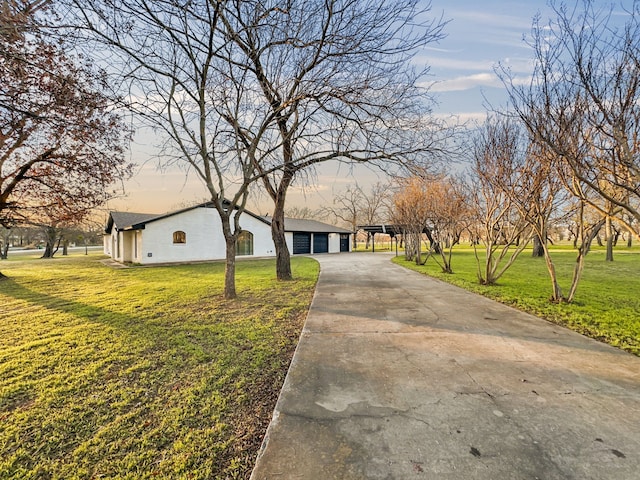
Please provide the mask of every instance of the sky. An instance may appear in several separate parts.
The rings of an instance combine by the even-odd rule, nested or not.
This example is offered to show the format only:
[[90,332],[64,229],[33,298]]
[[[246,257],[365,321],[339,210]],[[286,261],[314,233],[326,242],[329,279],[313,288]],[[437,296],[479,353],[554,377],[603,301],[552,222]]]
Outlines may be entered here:
[[[513,1],[507,0],[431,0],[431,14],[449,21],[444,30],[445,38],[420,52],[414,59],[419,66],[429,65],[430,70],[425,82],[432,83],[431,89],[436,99],[434,115],[445,117],[456,116],[462,121],[483,121],[488,108],[497,108],[506,106],[506,94],[502,84],[494,72],[494,67],[499,64],[508,65],[513,72],[526,78],[531,73],[531,51],[522,38],[530,33],[534,16],[539,13],[546,19],[550,16],[546,0]],[[185,172],[177,169],[162,171],[158,169],[158,159],[151,153],[156,140],[149,132],[141,131],[136,137],[130,153],[130,160],[139,165],[135,177],[125,184],[126,197],[110,202],[108,209],[149,213],[162,213],[201,201],[206,197],[206,189],[193,175],[186,177]],[[357,182],[366,191],[374,182],[386,180],[383,174],[365,167],[351,168],[330,163],[319,168],[310,185],[293,187],[288,195],[287,207],[316,209],[323,204],[330,204],[335,196]],[[250,200],[249,210],[262,215],[271,211],[271,203],[266,197]],[[611,2],[599,0],[605,6]]]

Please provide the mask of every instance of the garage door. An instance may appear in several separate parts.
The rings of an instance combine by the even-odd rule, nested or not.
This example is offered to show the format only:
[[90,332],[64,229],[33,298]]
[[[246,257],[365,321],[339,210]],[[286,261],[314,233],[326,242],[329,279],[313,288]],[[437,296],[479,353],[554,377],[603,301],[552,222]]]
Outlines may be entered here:
[[313,241],[313,253],[328,253],[329,249],[328,248],[329,243],[328,240],[328,234],[321,234],[315,233]]
[[311,235],[308,233],[297,233],[293,232],[293,254],[307,254],[311,253]]

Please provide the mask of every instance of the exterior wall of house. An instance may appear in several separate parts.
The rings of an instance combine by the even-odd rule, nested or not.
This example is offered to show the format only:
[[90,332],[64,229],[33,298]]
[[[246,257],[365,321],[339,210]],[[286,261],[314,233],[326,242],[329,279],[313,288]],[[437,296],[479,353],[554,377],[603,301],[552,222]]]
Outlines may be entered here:
[[[285,232],[285,240],[290,254],[293,254],[293,233],[291,232]],[[271,242],[272,247],[274,248],[274,254],[273,254],[275,257],[275,246],[273,245],[273,241],[271,237],[271,228],[269,225],[269,238]]]
[[103,252],[106,256],[107,255],[111,256],[111,244],[112,234],[104,234],[103,237]]
[[[216,210],[211,208],[196,208],[185,212],[147,223],[145,229],[141,231],[142,239],[139,246],[140,263],[145,264],[181,262],[224,259],[226,254],[225,242],[220,219]],[[271,256],[275,254],[269,226],[249,215],[243,215],[240,222],[243,230],[253,233],[253,256]],[[174,243],[174,232],[184,232],[185,243]]]
[[[117,231],[117,225],[113,226],[111,234],[103,237],[104,253],[111,256],[116,261],[144,264],[173,263],[196,261],[223,260],[226,255],[225,243],[220,219],[216,210],[212,208],[199,207],[145,223],[145,229],[135,230]],[[275,256],[275,250],[271,236],[271,226],[248,214],[243,214],[240,223],[243,230],[252,234],[251,242],[243,241],[243,249],[248,251],[252,248],[252,255],[237,255],[238,258]],[[328,237],[328,253],[340,253],[340,233],[321,234]],[[285,239],[290,252],[293,252],[293,232],[285,232]],[[314,235],[310,234],[312,250]]]
[[339,253],[340,251],[340,234],[338,233],[330,233],[329,236],[329,253]]
[[109,254],[114,260],[122,262],[123,260],[121,244],[122,238],[122,232],[119,232],[113,227],[111,235],[105,237],[105,249],[109,251]]

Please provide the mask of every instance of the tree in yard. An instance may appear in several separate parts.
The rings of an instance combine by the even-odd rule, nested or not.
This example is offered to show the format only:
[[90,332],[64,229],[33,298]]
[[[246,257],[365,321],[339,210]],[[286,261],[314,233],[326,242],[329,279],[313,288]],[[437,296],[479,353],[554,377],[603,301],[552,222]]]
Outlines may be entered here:
[[44,250],[41,258],[53,258],[60,248],[63,247],[63,255],[66,255],[71,231],[81,222],[86,220],[91,215],[85,214],[79,219],[75,212],[70,212],[64,208],[58,208],[54,207],[43,207],[29,217],[27,224],[41,231],[41,235],[44,240]]
[[[334,196],[333,201],[333,206],[326,206],[322,208],[323,212],[348,225],[351,229],[353,233],[353,244],[355,248],[357,231],[359,225],[370,225],[382,221],[382,217],[389,217],[388,213],[383,211],[388,207],[386,202],[390,197],[390,186],[388,183],[376,182],[367,193],[359,184],[349,186],[343,191]],[[366,248],[369,248],[370,237],[368,233],[366,243]]]
[[581,201],[600,212],[605,219],[615,217],[625,228],[639,235],[640,215],[640,96],[640,3],[634,0],[627,11],[617,12],[600,9],[593,0],[578,1],[573,9],[563,4],[552,4],[555,16],[548,24],[542,23],[540,17],[533,22],[531,43],[535,59],[534,75],[529,83],[520,82],[506,69],[497,69],[507,87],[511,103],[533,138],[558,159],[571,174],[569,188]]
[[325,217],[324,216],[322,209],[314,210],[308,207],[295,207],[290,207],[285,210],[285,215],[290,218],[301,219],[308,219],[319,220]]
[[560,210],[559,206],[567,202],[567,191],[564,186],[556,157],[534,142],[529,141],[525,151],[525,156],[522,162],[514,165],[514,180],[505,191],[522,216],[532,228],[533,238],[538,240],[533,245],[541,250],[542,255],[534,255],[544,257],[552,286],[552,293],[551,300],[555,302],[562,301],[564,297],[558,281],[555,265],[551,256],[547,240],[552,219]]
[[250,186],[259,179],[273,202],[272,235],[276,250],[278,279],[291,279],[290,257],[284,234],[284,213],[287,191],[294,181],[301,182],[316,164],[330,160],[396,162],[415,160],[419,153],[436,150],[433,132],[427,129],[426,92],[416,85],[422,72],[414,72],[407,62],[417,49],[440,38],[444,22],[416,20],[421,11],[416,0],[396,2],[306,0],[284,4],[262,0],[194,1],[188,2],[132,0],[60,0],[72,4],[70,26],[78,27],[87,39],[109,48],[109,62],[116,65],[119,79],[131,93],[131,107],[165,134],[167,153],[202,179],[220,216],[227,245],[227,278],[225,296],[233,296],[235,241],[240,231],[239,220]]
[[400,187],[393,197],[393,214],[392,219],[395,224],[402,226],[405,245],[405,258],[409,261],[415,261],[415,263],[420,265],[424,263],[422,259],[422,249],[423,235],[430,230],[429,222],[431,213],[426,191],[428,187],[428,181],[419,176],[413,176],[408,178],[399,180]]
[[130,176],[132,167],[126,161],[124,154],[125,143],[130,133],[118,113],[114,111],[104,91],[106,86],[104,77],[93,69],[91,65],[67,54],[64,43],[51,40],[44,35],[37,25],[37,14],[50,14],[47,2],[14,0],[4,3],[0,11],[0,135],[0,225],[9,226],[24,222],[43,209],[54,208],[81,219],[94,207],[103,203],[117,193],[111,189],[112,183]]
[[530,225],[522,214],[512,194],[519,179],[519,171],[526,156],[526,143],[519,124],[507,118],[489,117],[474,140],[473,149],[472,179],[475,183],[471,203],[475,210],[475,219],[469,230],[473,239],[479,240],[484,246],[484,258],[480,257],[476,240],[473,243],[477,264],[477,274],[480,284],[493,285],[504,274],[527,245],[531,235]]
[[164,143],[162,150],[163,166],[178,165],[201,180],[207,192],[207,197],[219,215],[226,246],[224,297],[230,299],[236,297],[235,280],[236,242],[241,231],[240,220],[248,198],[250,185],[255,181],[252,150],[257,146],[243,143],[245,131],[259,131],[263,126],[255,120],[253,95],[256,88],[249,72],[236,67],[239,55],[221,19],[225,14],[226,2],[194,1],[190,2],[131,0],[63,0],[72,7],[66,21],[80,39],[87,42],[93,53],[107,52],[112,68],[113,84],[129,94],[127,106],[147,125],[159,132]]
[[411,69],[409,61],[419,49],[441,38],[444,24],[441,20],[426,20],[429,7],[421,9],[417,0],[384,1],[322,0],[303,0],[284,4],[261,0],[224,2],[220,19],[227,37],[232,42],[235,78],[246,83],[253,107],[252,125],[245,125],[247,119],[238,119],[237,135],[252,157],[254,166],[274,204],[272,219],[272,235],[276,250],[278,279],[291,279],[290,256],[284,236],[284,208],[289,187],[295,182],[303,182],[314,166],[327,161],[398,163],[418,160],[426,152],[437,150],[430,121],[427,93],[416,85],[421,73]]
[[0,260],[6,260],[8,257],[8,252],[12,230],[11,229],[0,226]]
[[[359,208],[361,224],[370,225],[383,222],[387,218],[389,218],[389,201],[391,197],[391,184],[382,182],[377,182],[369,189],[368,193],[361,189],[361,203]],[[372,239],[368,234],[367,236],[365,248],[368,249]]]
[[[585,215],[586,203],[580,199],[585,195],[585,191],[579,191],[581,183],[563,163],[544,145],[526,139],[524,157],[511,165],[512,174],[508,176],[511,180],[502,183],[502,192],[508,196],[509,200],[518,210],[521,217],[529,224],[533,235],[541,239],[539,245],[542,250],[552,287],[551,301],[557,303],[569,303],[573,301],[583,271],[584,259],[589,250],[592,241],[605,222],[605,218],[597,214],[595,222],[589,223]],[[561,210],[561,206],[570,204],[571,197],[578,199],[577,206],[570,214],[575,217],[576,231],[576,239],[575,243],[577,251],[576,265],[573,271],[569,293],[564,296],[547,241],[548,233],[552,220]]]
[[462,233],[470,227],[472,215],[472,210],[470,206],[468,187],[462,180],[452,177],[440,176],[426,182],[424,191],[426,204],[428,223],[431,229],[432,250],[435,260],[439,265],[444,273],[453,273],[452,262],[453,247],[459,243]]
[[323,213],[336,219],[349,226],[353,233],[353,247],[355,248],[357,244],[356,238],[358,225],[362,225],[360,211],[363,192],[356,182],[356,185],[347,187],[344,191],[333,196],[332,206],[326,206],[322,207]]

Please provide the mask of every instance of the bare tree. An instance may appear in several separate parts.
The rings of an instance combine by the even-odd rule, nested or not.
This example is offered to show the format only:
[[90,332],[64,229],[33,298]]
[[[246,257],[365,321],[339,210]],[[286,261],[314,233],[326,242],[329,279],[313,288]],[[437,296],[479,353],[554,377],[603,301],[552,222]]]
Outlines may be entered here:
[[418,49],[442,38],[443,20],[428,20],[428,7],[420,8],[418,0],[381,1],[325,0],[304,0],[282,4],[261,0],[226,2],[222,19],[227,34],[237,48],[234,58],[235,66],[243,72],[235,77],[250,78],[254,117],[260,127],[248,128],[239,122],[237,133],[247,148],[268,194],[273,201],[272,234],[277,256],[277,275],[279,279],[291,279],[290,256],[284,236],[284,210],[288,189],[295,181],[302,182],[314,166],[327,161],[398,163],[417,160],[421,153],[435,150],[427,93],[416,85],[422,72],[414,71],[408,62]]
[[[343,191],[336,194],[333,199],[333,206],[326,206],[321,209],[325,214],[331,216],[347,225],[352,230],[354,238],[354,247],[356,244],[356,236],[359,225],[369,225],[385,221],[389,218],[388,205],[388,201],[391,197],[391,187],[389,183],[385,182],[375,182],[367,192],[357,183],[349,186]],[[366,243],[366,248],[369,248],[370,237],[368,233]]]
[[360,209],[362,202],[363,191],[356,182],[356,186],[349,186],[343,191],[333,196],[332,206],[323,206],[321,210],[324,214],[344,223],[349,226],[353,234],[353,247],[356,248],[357,244],[357,238],[356,240],[358,225],[362,224],[361,220]]
[[476,210],[476,220],[470,228],[472,238],[484,244],[484,259],[478,255],[477,241],[473,243],[478,268],[477,272],[479,283],[492,285],[506,272],[526,246],[531,234],[529,224],[518,207],[512,193],[518,181],[519,171],[526,155],[522,132],[518,124],[507,118],[489,117],[475,139],[473,147],[473,179],[476,183],[476,188],[472,193],[472,204]]
[[226,260],[224,294],[226,298],[235,298],[235,262],[237,237],[241,232],[240,219],[248,198],[250,185],[255,181],[253,156],[247,152],[256,146],[243,144],[244,130],[253,131],[260,130],[261,126],[255,119],[252,93],[255,87],[248,71],[235,67],[237,52],[221,21],[226,3],[198,0],[189,2],[133,0],[67,0],[72,8],[66,21],[77,30],[75,35],[92,45],[92,53],[107,52],[115,85],[128,93],[128,107],[146,123],[159,131],[164,142],[162,152],[166,165],[177,164],[203,181],[209,199],[219,215],[226,246]]
[[315,210],[308,207],[299,207],[296,206],[292,207],[288,207],[285,211],[285,215],[290,218],[301,219],[309,219],[320,220],[324,218],[325,216],[322,209]]
[[[360,216],[359,214],[360,223],[370,225],[383,222],[390,217],[389,206],[389,201],[391,197],[391,185],[387,182],[377,182],[371,186],[368,193],[361,189],[361,203],[359,208]],[[365,247],[369,249],[371,238],[368,234]]]
[[47,2],[14,0],[2,4],[0,11],[0,174],[0,224],[7,226],[26,221],[43,209],[53,208],[79,218],[114,196],[113,183],[130,176],[132,166],[126,162],[124,150],[130,131],[105,94],[105,78],[88,62],[82,63],[67,53],[65,43],[48,38],[40,28],[37,15],[50,15]]
[[425,179],[419,176],[413,176],[408,178],[398,180],[400,186],[394,195],[392,219],[395,224],[402,226],[405,246],[405,255],[406,259],[420,265],[424,264],[426,260],[422,261],[422,247],[424,235],[431,227],[429,223],[431,214],[427,191],[428,183]]
[[428,222],[431,229],[431,252],[444,273],[453,273],[452,262],[453,247],[459,243],[463,232],[469,228],[473,214],[470,204],[469,186],[460,179],[453,177],[439,176],[426,181],[424,190],[427,212]]
[[563,4],[551,4],[556,17],[546,24],[538,17],[533,23],[531,43],[535,58],[535,69],[530,84],[522,84],[506,68],[497,69],[508,89],[511,103],[533,137],[564,163],[579,184],[572,192],[580,197],[582,201],[601,212],[606,219],[615,216],[630,231],[639,234],[640,162],[640,21],[640,3],[634,0],[623,15],[599,8],[593,0],[578,1],[573,9]]
[[567,202],[567,191],[564,187],[563,178],[557,158],[546,150],[543,145],[528,140],[524,160],[519,164],[514,164],[514,182],[506,187],[505,192],[524,218],[532,228],[533,238],[537,239],[536,246],[542,251],[552,286],[551,301],[558,302],[565,300],[559,284],[556,269],[548,245],[549,230],[553,216],[560,210],[559,206]]

